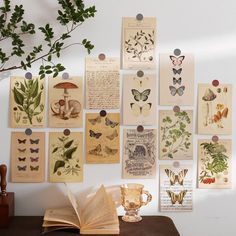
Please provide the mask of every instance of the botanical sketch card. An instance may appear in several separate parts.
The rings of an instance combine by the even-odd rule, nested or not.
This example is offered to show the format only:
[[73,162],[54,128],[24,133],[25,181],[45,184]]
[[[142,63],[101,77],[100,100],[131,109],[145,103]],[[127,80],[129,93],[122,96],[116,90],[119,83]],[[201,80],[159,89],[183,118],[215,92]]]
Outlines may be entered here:
[[119,163],[120,161],[120,113],[109,113],[104,117],[97,113],[87,113],[86,116],[86,163],[93,164],[102,164]]
[[199,140],[198,143],[198,187],[201,188],[231,188],[231,171],[232,167],[231,156],[231,140],[223,139],[218,140],[217,142],[212,142],[214,141],[207,139],[209,140]]
[[188,53],[178,56],[170,54],[162,53],[164,54],[160,54],[160,98],[159,96],[160,101],[160,105],[172,105],[170,106],[179,105],[187,105],[191,106],[194,105],[194,55]]
[[29,183],[32,182],[43,182],[45,178],[45,132],[34,132],[30,135],[26,135],[25,132],[12,132],[11,137],[11,182],[25,182]]
[[120,62],[120,58],[105,58],[103,61],[97,58],[87,57],[86,60],[86,109],[120,109],[120,80],[119,76]]
[[146,129],[139,133],[136,129],[124,129],[124,138],[123,140],[124,144],[123,151],[123,178],[136,179],[155,178],[156,174],[156,165],[157,145],[156,141],[157,137],[155,129]]
[[170,212],[187,211],[192,211],[193,207],[193,195],[192,197],[193,191],[193,171],[191,165],[183,165],[178,163],[178,165],[160,165],[160,211]]
[[123,125],[156,125],[157,121],[156,117],[157,107],[156,79],[155,75],[144,75],[143,77],[139,77],[135,75],[125,75],[123,81]]
[[226,84],[221,84],[216,87],[210,84],[199,84],[198,89],[198,134],[232,134],[232,85]]
[[50,132],[49,135],[49,182],[83,182],[83,132],[70,132],[69,135],[66,135],[62,132]]
[[28,128],[32,127],[36,128],[45,127],[45,84],[44,79],[39,80],[39,77],[34,77],[31,79],[27,79],[23,77],[11,77],[10,100],[10,126],[13,128]]
[[49,78],[49,88],[48,92],[49,96],[49,107],[48,111],[49,121],[49,127],[83,127],[83,88],[82,77],[69,77],[68,79],[64,79],[60,77],[55,78]]
[[141,20],[137,20],[136,18],[130,17],[123,17],[123,40],[122,44],[123,56],[123,60],[122,69],[155,69],[156,65],[155,64],[155,58],[156,36],[156,17],[145,17]]
[[188,160],[193,158],[193,145],[192,141],[193,135],[193,110],[181,110],[176,112],[172,110],[160,110],[159,113],[160,128],[159,135],[159,143],[160,147],[159,150],[159,159],[164,160]]

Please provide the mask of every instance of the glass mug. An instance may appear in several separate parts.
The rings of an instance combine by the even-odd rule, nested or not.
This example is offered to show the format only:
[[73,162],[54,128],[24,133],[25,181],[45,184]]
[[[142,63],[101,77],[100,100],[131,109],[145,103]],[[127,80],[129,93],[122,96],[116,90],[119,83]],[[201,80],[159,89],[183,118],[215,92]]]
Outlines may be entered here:
[[[144,190],[143,191],[144,185],[140,184],[132,183],[128,183],[130,184],[125,184],[120,186],[121,190],[121,203],[126,213],[122,218],[123,221],[130,222],[137,222],[142,220],[142,218],[139,214],[139,210],[142,206],[146,205],[152,200],[152,196],[148,191]],[[144,194],[148,195],[146,201],[143,201],[143,199],[142,195],[144,195]]]

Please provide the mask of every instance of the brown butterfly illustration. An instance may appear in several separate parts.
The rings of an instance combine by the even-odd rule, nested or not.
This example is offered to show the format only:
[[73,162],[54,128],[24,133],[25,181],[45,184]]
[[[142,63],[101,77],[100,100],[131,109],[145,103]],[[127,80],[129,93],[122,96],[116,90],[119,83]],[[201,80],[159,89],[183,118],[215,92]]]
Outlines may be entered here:
[[38,162],[39,158],[40,157],[30,157],[31,162]]
[[104,151],[109,155],[115,155],[118,151],[118,149],[114,149],[110,148],[107,146],[105,146]]
[[170,183],[172,185],[176,184],[174,183],[180,183],[178,184],[183,185],[183,182],[186,175],[188,171],[188,169],[184,169],[182,170],[177,174],[172,171],[169,169],[165,169],[165,171],[168,177],[169,177]]
[[110,126],[112,128],[117,127],[115,126],[119,125],[119,122],[115,122],[106,117],[105,120],[105,124],[106,126]]
[[38,171],[39,169],[39,165],[34,167],[35,166],[31,166],[30,164],[30,167],[31,171]]
[[96,118],[92,119],[88,119],[89,122],[93,125],[95,125],[97,123],[101,123],[101,116],[97,116]]
[[118,133],[117,130],[114,130],[112,134],[106,136],[107,139],[112,140],[117,137],[118,137]]
[[172,205],[176,204],[177,202],[182,205],[184,198],[187,192],[187,190],[184,190],[177,194],[169,190],[166,190],[167,193],[171,200]]
[[26,139],[20,140],[22,139],[18,139],[18,143],[21,144],[21,143],[25,144],[26,143]]
[[89,154],[98,156],[101,155],[102,147],[101,149],[101,144],[98,144],[94,149],[90,150],[89,149]]
[[102,135],[102,133],[97,133],[92,130],[89,130],[90,136],[91,137],[93,138],[94,136],[94,138],[99,139]]
[[23,163],[26,159],[26,157],[20,158],[22,157],[18,157],[19,162],[20,161],[23,161]]
[[17,166],[19,172],[20,171],[26,171],[27,166],[26,165],[24,166]]

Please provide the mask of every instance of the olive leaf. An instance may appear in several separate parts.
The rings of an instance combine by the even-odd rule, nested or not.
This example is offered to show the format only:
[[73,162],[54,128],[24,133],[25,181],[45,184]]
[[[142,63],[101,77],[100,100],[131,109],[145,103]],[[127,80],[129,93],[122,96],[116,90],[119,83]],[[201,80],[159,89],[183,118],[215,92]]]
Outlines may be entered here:
[[77,147],[73,147],[75,148],[68,149],[64,154],[64,155],[66,158],[67,159],[71,159],[73,154],[77,149]]
[[24,98],[24,97],[16,88],[15,86],[13,90],[14,98],[15,102],[19,105],[23,106]]
[[59,160],[58,159],[55,163],[53,173],[56,173],[58,169],[65,166],[65,161]]
[[72,144],[74,141],[75,140],[72,140],[68,142],[64,145],[65,148],[69,148]]
[[[41,97],[42,93],[41,91],[37,96],[34,101],[34,109],[36,109],[39,105],[41,101]],[[39,114],[40,114],[40,113],[39,112]]]

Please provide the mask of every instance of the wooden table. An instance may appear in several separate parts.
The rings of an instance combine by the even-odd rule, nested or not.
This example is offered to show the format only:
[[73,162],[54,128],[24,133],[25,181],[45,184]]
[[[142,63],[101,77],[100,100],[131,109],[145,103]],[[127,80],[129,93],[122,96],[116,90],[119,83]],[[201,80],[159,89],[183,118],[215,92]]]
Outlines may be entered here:
[[[120,235],[123,236],[180,236],[173,222],[170,218],[162,216],[144,216],[142,221],[137,223],[129,223],[123,222],[120,218]],[[0,229],[0,236],[42,236],[42,227],[43,217],[35,216],[18,216],[12,218],[9,228],[5,229]],[[74,236],[79,234],[79,230],[59,230],[61,231],[56,231],[44,234],[50,236]]]

